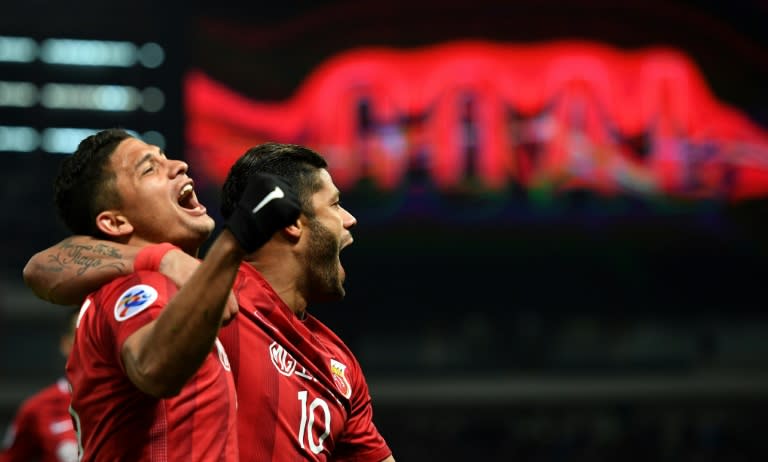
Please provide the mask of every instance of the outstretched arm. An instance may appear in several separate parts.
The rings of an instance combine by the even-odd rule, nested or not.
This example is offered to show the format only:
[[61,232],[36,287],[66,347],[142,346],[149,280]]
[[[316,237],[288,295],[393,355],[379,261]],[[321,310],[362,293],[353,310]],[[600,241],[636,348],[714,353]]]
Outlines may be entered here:
[[140,248],[84,236],[73,236],[34,255],[23,268],[23,278],[28,287],[41,299],[60,305],[79,305],[87,295],[117,277],[133,272],[133,262]]
[[[116,278],[136,270],[135,261],[142,248],[101,240],[87,236],[74,236],[34,255],[28,262],[23,271],[23,275],[25,282],[39,298],[60,305],[79,305],[87,295]],[[179,288],[187,281],[199,264],[198,260],[179,249],[175,249],[165,253],[158,265],[142,268],[159,272],[170,278]],[[238,308],[233,296],[227,303],[230,310]]]

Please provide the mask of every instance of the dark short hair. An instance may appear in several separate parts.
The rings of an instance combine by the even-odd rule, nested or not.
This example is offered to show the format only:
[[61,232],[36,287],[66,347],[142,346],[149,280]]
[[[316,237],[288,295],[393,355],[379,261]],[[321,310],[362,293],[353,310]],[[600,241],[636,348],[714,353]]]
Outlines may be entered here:
[[132,136],[125,131],[118,129],[107,129],[83,139],[74,153],[62,161],[54,183],[54,200],[59,215],[71,232],[77,234],[104,237],[96,225],[96,217],[102,211],[120,206],[121,202],[115,183],[115,174],[109,166],[109,160],[119,144],[124,140]]
[[280,176],[295,188],[304,214],[310,217],[314,217],[314,211],[311,204],[311,196],[323,186],[317,172],[321,169],[327,168],[327,162],[321,155],[306,147],[298,145],[269,142],[251,148],[242,155],[235,163],[230,170],[222,188],[222,197],[221,210],[222,216],[226,219],[230,217],[242,195],[250,175],[255,172],[260,172]]

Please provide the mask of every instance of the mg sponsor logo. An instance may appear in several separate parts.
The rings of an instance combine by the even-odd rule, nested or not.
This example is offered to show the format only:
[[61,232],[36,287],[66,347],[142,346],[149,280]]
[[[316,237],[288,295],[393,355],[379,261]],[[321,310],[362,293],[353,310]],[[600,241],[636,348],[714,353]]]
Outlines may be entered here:
[[296,367],[296,360],[280,345],[276,342],[273,342],[269,348],[270,357],[273,364],[280,373],[286,376],[290,376],[293,374]]

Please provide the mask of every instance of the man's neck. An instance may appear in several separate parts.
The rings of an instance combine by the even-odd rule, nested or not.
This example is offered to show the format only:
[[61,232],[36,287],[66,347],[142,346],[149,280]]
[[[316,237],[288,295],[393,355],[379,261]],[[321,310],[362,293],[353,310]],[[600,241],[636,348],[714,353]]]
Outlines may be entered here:
[[251,266],[258,271],[274,291],[299,319],[304,319],[306,316],[307,300],[298,283],[298,278],[294,268],[289,264],[278,264],[265,261],[265,258],[252,255],[245,261]]

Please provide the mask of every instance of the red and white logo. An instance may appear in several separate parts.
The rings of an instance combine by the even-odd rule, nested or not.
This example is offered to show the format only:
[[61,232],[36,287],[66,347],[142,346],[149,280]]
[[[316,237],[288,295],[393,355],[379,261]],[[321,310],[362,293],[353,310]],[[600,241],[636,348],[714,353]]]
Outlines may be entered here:
[[296,361],[289,352],[276,342],[273,342],[269,348],[270,357],[278,372],[286,376],[291,376],[296,368]]
[[331,370],[334,382],[337,388],[342,394],[345,398],[349,398],[351,395],[351,387],[345,375],[345,371],[347,366],[333,359],[330,360],[331,366]]
[[231,367],[225,350],[218,337],[215,340],[215,345],[217,349],[219,359],[223,367],[227,371],[231,371]]

